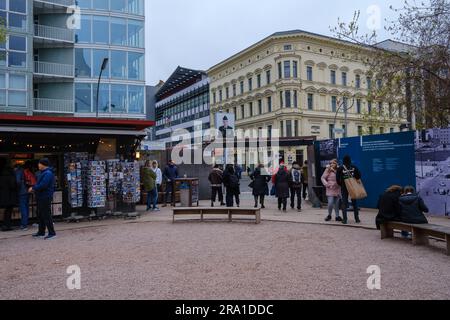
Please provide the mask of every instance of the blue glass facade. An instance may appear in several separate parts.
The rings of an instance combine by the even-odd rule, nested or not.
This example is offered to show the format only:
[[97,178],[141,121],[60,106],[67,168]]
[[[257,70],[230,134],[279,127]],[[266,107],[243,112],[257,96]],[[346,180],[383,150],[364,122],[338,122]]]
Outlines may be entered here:
[[97,83],[103,59],[108,57],[109,61],[107,68],[103,71],[101,84],[99,89],[98,104],[99,114],[115,116],[125,113],[131,117],[145,117],[145,37],[144,0],[85,0],[77,1],[82,13],[80,28],[75,34],[75,113],[83,114],[88,113],[95,113],[97,108]]

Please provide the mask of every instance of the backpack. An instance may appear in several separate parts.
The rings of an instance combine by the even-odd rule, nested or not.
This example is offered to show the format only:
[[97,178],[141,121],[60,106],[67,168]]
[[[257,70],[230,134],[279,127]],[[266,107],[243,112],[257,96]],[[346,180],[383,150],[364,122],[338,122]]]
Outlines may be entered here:
[[238,177],[234,174],[231,174],[229,179],[229,183],[231,188],[236,189],[239,187],[239,181]]
[[300,172],[298,170],[294,170],[293,175],[293,181],[296,183],[300,183],[301,181]]
[[37,182],[36,179],[36,178],[33,173],[32,174],[30,170],[24,170],[24,180],[25,184],[29,187],[35,186]]

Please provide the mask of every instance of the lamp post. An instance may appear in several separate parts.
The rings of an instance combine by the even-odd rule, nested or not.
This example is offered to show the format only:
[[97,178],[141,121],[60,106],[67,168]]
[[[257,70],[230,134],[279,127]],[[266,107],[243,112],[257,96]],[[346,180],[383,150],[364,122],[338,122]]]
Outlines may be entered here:
[[[345,125],[344,132],[344,138],[347,138],[348,128],[348,123],[347,125],[348,119],[348,111],[353,108],[353,107],[355,103],[355,96],[353,96],[352,99],[352,103],[349,107],[348,102],[348,97],[343,97],[343,100],[341,104],[338,100],[338,105],[339,105],[336,111],[334,119],[334,125],[333,123],[334,129],[336,128],[337,116],[343,106],[344,108],[344,121]],[[347,98],[347,100],[344,99]]]
[[109,60],[108,58],[104,58],[102,63],[98,80],[97,90],[96,105],[96,118],[98,118],[99,112],[99,92],[101,79],[103,72],[106,68]]

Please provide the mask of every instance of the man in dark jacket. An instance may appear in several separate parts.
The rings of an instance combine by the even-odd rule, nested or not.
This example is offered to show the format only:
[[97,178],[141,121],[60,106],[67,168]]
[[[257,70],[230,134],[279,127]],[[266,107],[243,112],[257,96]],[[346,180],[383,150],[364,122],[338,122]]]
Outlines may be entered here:
[[[348,224],[347,216],[347,212],[349,204],[349,193],[345,184],[345,180],[352,177],[356,179],[356,180],[360,180],[362,176],[360,170],[356,166],[352,164],[351,156],[346,155],[343,160],[343,166],[340,166],[337,171],[337,182],[340,187],[341,185],[343,208],[342,207],[343,215],[343,219],[342,224]],[[352,204],[356,223],[360,223],[359,214],[359,210],[358,205],[356,200],[352,199]]]
[[[163,173],[163,178],[165,179],[166,183],[165,203],[162,207],[166,207],[168,203],[172,203],[172,205],[175,201],[175,189],[174,191],[175,184],[175,180],[179,178],[178,169],[173,161],[174,160],[170,160]],[[170,195],[171,202],[168,202],[169,196]]]
[[214,207],[214,204],[216,200],[216,196],[218,195],[218,200],[220,201],[220,205],[223,206],[225,205],[223,197],[223,191],[222,187],[223,181],[223,173],[219,166],[219,165],[216,164],[213,169],[210,173],[208,177],[208,179],[211,184],[211,206]]
[[401,208],[400,220],[405,223],[418,224],[427,224],[428,222],[424,214],[429,212],[428,208],[425,204],[423,200],[415,191],[414,187],[409,186],[405,188],[403,194],[399,199]]
[[[44,158],[39,161],[39,169],[41,173],[35,186],[29,188],[29,193],[34,192],[36,197],[37,204],[39,215],[39,226],[38,233],[34,234],[33,237],[38,238],[43,238],[46,240],[50,240],[55,238],[56,234],[53,223],[51,206],[53,198],[55,183],[55,178],[48,159]],[[45,236],[46,227],[49,235]]]
[[394,186],[389,187],[384,194],[380,196],[377,207],[379,211],[376,219],[376,226],[379,231],[381,224],[391,221],[400,221],[401,208],[399,200],[402,192],[402,187],[396,185],[392,185]]
[[278,210],[285,212],[287,211],[287,200],[289,197],[289,174],[285,166],[284,162],[280,162],[279,168],[276,174],[273,176],[272,181],[275,186],[276,192],[276,196],[278,199]]
[[291,209],[294,209],[295,205],[295,199],[297,196],[297,208],[298,212],[301,212],[301,202],[302,194],[301,196],[302,186],[302,169],[298,163],[294,162],[291,170],[289,173],[289,183],[291,202]]
[[17,205],[18,197],[16,178],[14,171],[11,167],[7,165],[7,160],[4,158],[0,158],[0,209],[4,209],[4,219],[3,224],[2,231],[12,231],[11,223],[11,219],[13,208]]
[[241,206],[240,205],[240,187],[239,180],[235,172],[234,167],[232,164],[228,164],[224,172],[223,177],[223,182],[226,189],[226,206],[229,207],[233,207],[233,201],[235,198],[237,207]]
[[252,181],[251,185],[252,189],[252,193],[254,197],[255,203],[254,207],[257,208],[258,206],[258,198],[259,198],[262,210],[266,207],[264,201],[265,200],[265,196],[269,194],[268,182],[270,181],[270,176],[264,174],[263,169],[264,171],[264,165],[260,164],[250,176]]

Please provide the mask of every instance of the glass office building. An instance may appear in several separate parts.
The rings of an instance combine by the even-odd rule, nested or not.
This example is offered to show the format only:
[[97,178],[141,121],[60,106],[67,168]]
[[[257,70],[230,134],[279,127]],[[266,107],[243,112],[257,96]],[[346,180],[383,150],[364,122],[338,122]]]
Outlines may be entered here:
[[[6,23],[8,36],[6,43],[0,46],[0,112],[25,113],[29,115],[63,115],[83,117],[93,117],[98,112],[100,117],[145,118],[145,33],[144,0],[0,0],[0,18]],[[99,89],[97,85],[104,58],[110,60],[103,72]]]

